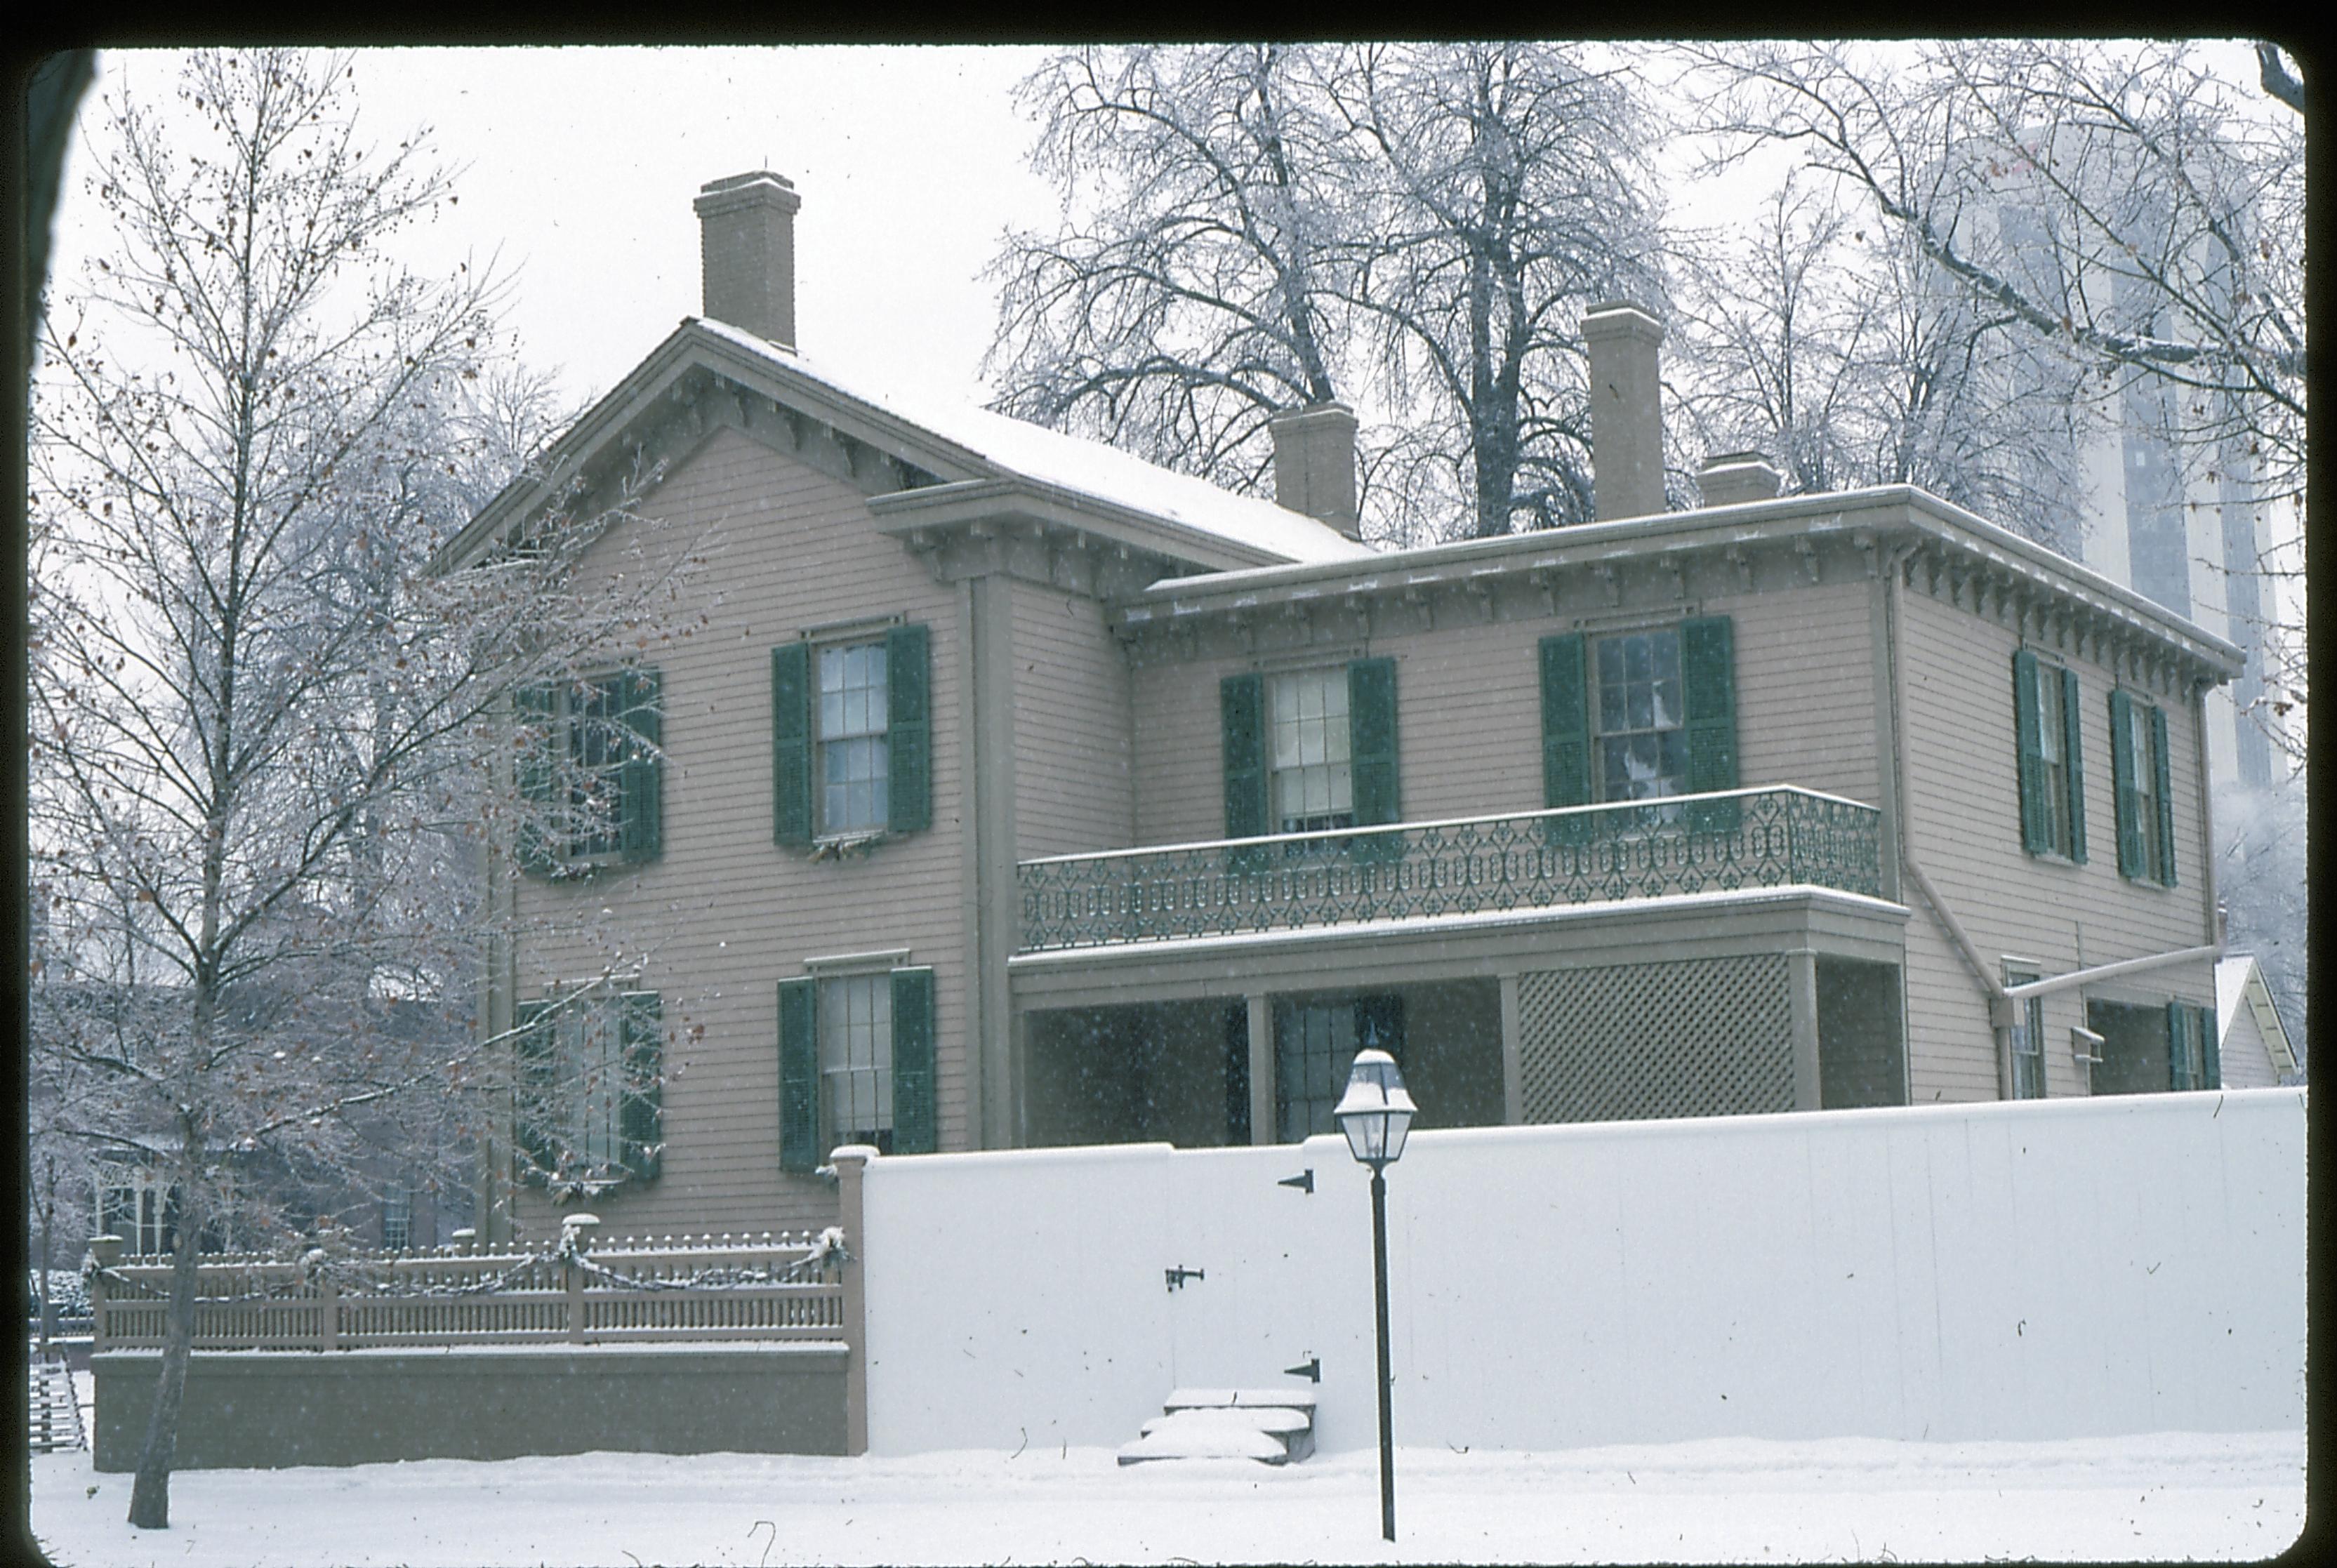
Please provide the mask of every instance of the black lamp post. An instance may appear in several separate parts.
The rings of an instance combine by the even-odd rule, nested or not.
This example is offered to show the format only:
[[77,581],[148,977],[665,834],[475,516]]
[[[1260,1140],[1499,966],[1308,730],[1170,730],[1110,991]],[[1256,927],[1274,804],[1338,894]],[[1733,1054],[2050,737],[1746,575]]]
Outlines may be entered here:
[[1415,1109],[1393,1058],[1384,1051],[1366,1048],[1355,1057],[1347,1087],[1334,1114],[1355,1159],[1370,1167],[1374,1232],[1383,1538],[1395,1540],[1392,1427],[1392,1389],[1387,1280],[1384,1167],[1399,1159]]

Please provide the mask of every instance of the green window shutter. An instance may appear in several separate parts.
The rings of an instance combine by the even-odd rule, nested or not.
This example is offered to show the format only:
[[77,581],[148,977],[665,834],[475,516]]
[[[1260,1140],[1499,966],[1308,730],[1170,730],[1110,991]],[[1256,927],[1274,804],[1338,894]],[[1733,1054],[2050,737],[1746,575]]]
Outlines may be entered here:
[[2167,722],[2164,709],[2154,706],[2150,710],[2150,740],[2156,792],[2156,821],[2145,829],[2156,833],[2160,854],[2160,881],[2170,888],[2177,884]]
[[2166,1008],[2166,1028],[2169,1061],[2169,1088],[2179,1092],[2194,1087],[2189,1076],[2186,1040],[2189,1008],[2180,1002],[2170,1002]]
[[771,684],[773,723],[774,842],[781,845],[808,845],[812,841],[813,776],[810,734],[811,699],[810,647],[799,641],[771,649]]
[[660,1174],[663,1145],[661,1124],[663,1032],[660,995],[653,992],[631,992],[619,997],[622,1037],[624,1084],[620,1107],[621,1161],[635,1180],[652,1181]]
[[2109,698],[2113,791],[2120,873],[2132,880],[2143,876],[2146,863],[2145,824],[2141,822],[2137,790],[2138,759],[2133,755],[2132,699],[2124,690],[2113,690]]
[[653,667],[627,671],[621,676],[620,709],[631,735],[620,776],[621,804],[620,843],[621,860],[631,864],[656,860],[661,850],[662,708],[660,671]]
[[1539,642],[1545,808],[1587,805],[1591,800],[1590,747],[1585,667],[1586,638],[1579,632],[1542,638]]
[[1228,838],[1245,838],[1266,834],[1268,814],[1263,678],[1258,673],[1247,673],[1223,677],[1220,687],[1225,834]]
[[1353,802],[1356,825],[1368,826],[1401,821],[1395,660],[1383,657],[1351,661],[1346,669],[1349,690]]
[[559,740],[556,689],[551,684],[533,684],[513,690],[516,782],[522,813],[515,836],[514,853],[522,870],[538,875],[547,874],[554,868],[550,818],[554,788],[556,747]]
[[816,982],[809,978],[778,982],[779,1132],[781,1169],[806,1174],[816,1169],[825,1152],[818,1147],[818,1062],[816,1042]]
[[556,1065],[549,1001],[521,1002],[514,1007],[513,1026],[515,1106],[513,1135],[522,1182],[541,1185],[556,1163],[556,1143],[549,1119],[556,1089]]
[[2038,693],[2039,663],[2034,654],[2026,648],[2016,651],[2013,657],[2019,803],[2023,848],[2031,854],[2041,854],[2052,849],[2049,805],[2045,797],[2044,765]]
[[937,1149],[937,1124],[934,971],[929,968],[892,970],[893,1150],[894,1154],[926,1154]]
[[928,628],[920,623],[894,628],[886,636],[888,781],[887,828],[896,833],[922,831],[930,825],[932,726],[930,708],[930,643]]
[[2065,668],[2060,672],[2063,723],[2063,752],[2066,762],[2068,803],[2070,829],[2069,857],[2079,864],[2087,862],[2082,755],[2080,689],[2076,671]]
[[1689,794],[1737,789],[1738,784],[1732,620],[1726,616],[1686,618],[1681,627],[1686,744],[1688,751],[1687,788]]
[[2202,1087],[2209,1089],[2222,1088],[2220,1072],[2220,1047],[2216,1008],[2211,1007],[2199,1009],[2197,1017],[2201,1036],[2203,1072]]

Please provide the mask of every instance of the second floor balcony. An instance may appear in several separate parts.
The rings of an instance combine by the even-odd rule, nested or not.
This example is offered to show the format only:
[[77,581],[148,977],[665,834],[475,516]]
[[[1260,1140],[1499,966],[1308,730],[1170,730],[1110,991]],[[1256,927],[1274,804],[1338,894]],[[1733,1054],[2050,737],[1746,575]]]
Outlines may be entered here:
[[1880,813],[1873,806],[1788,785],[1528,813],[1073,854],[1022,862],[1017,872],[1022,953],[1619,901],[1677,895],[1809,885],[1875,897],[1882,896]]

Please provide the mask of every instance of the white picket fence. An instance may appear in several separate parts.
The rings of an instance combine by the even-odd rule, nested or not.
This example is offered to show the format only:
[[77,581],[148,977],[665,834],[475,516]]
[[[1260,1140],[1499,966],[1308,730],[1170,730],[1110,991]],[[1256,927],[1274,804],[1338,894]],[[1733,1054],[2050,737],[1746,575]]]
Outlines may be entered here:
[[[449,1247],[410,1252],[311,1253],[298,1260],[251,1254],[206,1256],[198,1268],[194,1347],[200,1349],[318,1349],[490,1344],[837,1339],[846,1327],[833,1239],[804,1233],[765,1233],[623,1238],[533,1251]],[[167,1259],[122,1259],[118,1239],[98,1238],[91,1289],[95,1351],[161,1348],[165,1335],[171,1265]]]

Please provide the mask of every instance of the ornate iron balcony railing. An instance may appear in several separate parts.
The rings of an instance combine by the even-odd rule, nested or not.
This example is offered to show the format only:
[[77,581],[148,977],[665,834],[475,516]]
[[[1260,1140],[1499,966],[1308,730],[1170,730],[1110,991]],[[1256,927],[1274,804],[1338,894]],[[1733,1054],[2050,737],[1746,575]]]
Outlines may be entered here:
[[1506,815],[1064,855],[1024,862],[1017,867],[1022,952],[1334,926],[1375,920],[1475,913],[1801,884],[1881,896],[1879,812],[1873,807],[1788,785]]

